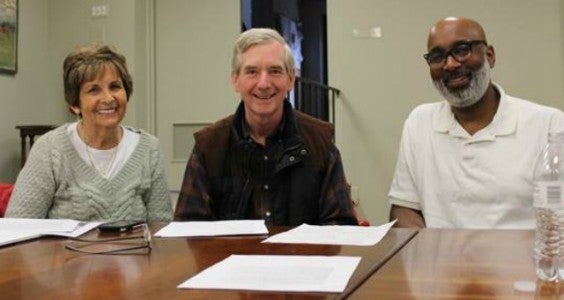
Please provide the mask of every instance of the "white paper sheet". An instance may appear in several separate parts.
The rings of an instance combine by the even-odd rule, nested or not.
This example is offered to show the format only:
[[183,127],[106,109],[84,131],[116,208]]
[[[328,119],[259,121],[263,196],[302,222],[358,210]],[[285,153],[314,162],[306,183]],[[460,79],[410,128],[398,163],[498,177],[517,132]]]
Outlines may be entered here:
[[209,289],[259,290],[264,291],[309,292],[343,292],[349,280],[361,259],[360,257],[340,256],[308,256],[286,255],[232,255],[227,258],[203,271],[179,285],[177,288]]
[[98,226],[101,222],[83,222],[74,220],[62,219],[35,219],[13,218],[0,218],[0,246],[18,242],[46,235],[52,235],[70,237],[77,237]]
[[79,222],[75,228],[71,231],[60,231],[46,232],[42,232],[43,235],[64,236],[62,237],[77,237],[99,226],[102,222]]
[[303,224],[291,230],[274,235],[263,241],[263,243],[281,243],[304,244],[318,244],[341,245],[348,245],[369,246],[374,245],[380,241],[386,234],[395,222],[395,221],[377,227],[371,226],[355,226],[333,225],[318,226]]
[[157,232],[154,236],[161,237],[191,237],[214,236],[243,235],[259,235],[268,234],[268,230],[265,225],[264,220],[232,220],[230,221],[201,221],[179,222],[172,222]]
[[41,235],[37,233],[31,232],[15,232],[7,230],[1,229],[0,230],[0,246],[2,246],[27,240],[40,237]]
[[63,219],[37,219],[15,218],[2,218],[0,221],[0,229],[13,230],[18,231],[61,232],[67,232],[72,231],[78,226],[80,222],[75,220]]

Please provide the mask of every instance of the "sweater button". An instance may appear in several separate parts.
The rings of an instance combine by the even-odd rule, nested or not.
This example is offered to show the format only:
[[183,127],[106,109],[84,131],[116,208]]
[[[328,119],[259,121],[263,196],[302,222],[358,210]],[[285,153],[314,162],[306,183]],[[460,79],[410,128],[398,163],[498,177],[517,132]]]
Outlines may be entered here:
[[301,151],[300,149],[300,155],[305,156],[307,154],[307,150],[306,149],[302,149]]
[[264,190],[269,190],[269,186],[270,185],[266,184],[263,186]]
[[295,158],[294,156],[290,156],[289,159],[290,162],[292,162],[296,159]]

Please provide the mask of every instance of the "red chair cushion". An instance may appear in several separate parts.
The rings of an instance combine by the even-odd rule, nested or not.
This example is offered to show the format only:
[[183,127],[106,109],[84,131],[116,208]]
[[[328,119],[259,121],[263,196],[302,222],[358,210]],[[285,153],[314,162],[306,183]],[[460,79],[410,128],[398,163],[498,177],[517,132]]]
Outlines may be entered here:
[[0,183],[0,217],[3,217],[5,213],[10,198],[13,190],[14,185],[12,184]]
[[360,220],[359,221],[359,226],[370,226],[370,222],[367,220],[362,219]]

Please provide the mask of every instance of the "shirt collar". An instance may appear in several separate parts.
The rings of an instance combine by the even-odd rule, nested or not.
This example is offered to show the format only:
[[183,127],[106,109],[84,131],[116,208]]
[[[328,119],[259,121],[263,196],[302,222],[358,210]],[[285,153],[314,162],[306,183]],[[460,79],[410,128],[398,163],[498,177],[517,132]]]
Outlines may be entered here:
[[[497,84],[492,82],[494,88],[498,91],[500,98],[498,109],[491,123],[474,135],[474,138],[490,139],[492,140],[497,136],[501,136],[513,134],[516,131],[517,125],[518,114],[515,107],[512,102],[508,101],[508,97],[503,89]],[[435,111],[433,118],[433,127],[435,131],[455,136],[469,138],[470,136],[456,120],[450,106],[446,100],[440,104],[439,110]]]
[[[244,105],[243,101],[241,101],[236,113],[236,118],[235,122],[240,126],[237,126],[240,138],[248,141],[252,141],[250,134],[250,128],[244,116]],[[283,116],[281,122],[278,127],[273,133],[273,134],[267,137],[267,142],[283,137],[284,131],[286,126],[287,120],[290,114],[287,112],[291,109],[291,105],[286,99],[284,103],[284,107]]]

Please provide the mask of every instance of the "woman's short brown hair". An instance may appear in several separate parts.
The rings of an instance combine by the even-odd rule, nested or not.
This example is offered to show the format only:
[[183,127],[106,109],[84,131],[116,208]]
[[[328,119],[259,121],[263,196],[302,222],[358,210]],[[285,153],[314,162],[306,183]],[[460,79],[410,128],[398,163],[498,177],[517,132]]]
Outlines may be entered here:
[[66,57],[64,61],[63,68],[64,73],[63,76],[65,97],[65,101],[72,107],[79,107],[79,102],[80,88],[82,83],[96,79],[108,64],[113,65],[118,73],[123,83],[126,94],[128,100],[133,91],[133,84],[131,76],[127,68],[126,59],[122,54],[118,53],[115,47],[107,45],[96,44],[92,44],[77,48]]

